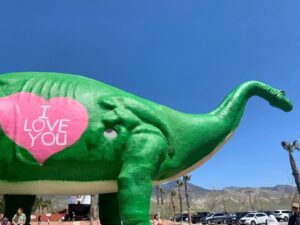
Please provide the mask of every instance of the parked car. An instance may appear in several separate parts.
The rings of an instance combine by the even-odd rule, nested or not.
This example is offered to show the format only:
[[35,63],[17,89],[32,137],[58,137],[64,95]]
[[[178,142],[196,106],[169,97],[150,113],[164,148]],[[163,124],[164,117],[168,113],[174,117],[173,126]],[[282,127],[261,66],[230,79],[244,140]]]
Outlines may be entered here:
[[201,221],[201,218],[205,217],[210,213],[208,212],[197,212],[196,214],[192,215],[191,220],[193,224],[198,223],[202,222]]
[[213,213],[209,213],[207,216],[203,217],[200,219],[200,223],[205,224],[206,224],[206,218],[210,217],[214,214]]
[[217,212],[215,213],[211,213],[207,216],[202,218],[200,221],[200,222],[204,224],[219,223],[226,223],[227,213],[221,212]]
[[229,225],[235,224],[236,225],[240,224],[239,223],[239,221],[240,219],[248,214],[248,212],[237,212],[235,213],[229,214],[226,219],[226,223]]
[[261,224],[266,224],[268,219],[270,218],[264,213],[260,212],[255,212],[257,213],[249,213],[245,216],[240,219],[240,224],[252,225]]
[[230,224],[234,223],[232,222],[236,220],[237,214],[235,213],[230,213],[229,215],[228,213],[226,220],[226,224],[232,225]]
[[[188,221],[189,217],[188,213],[183,213],[182,216],[182,221],[189,222]],[[180,222],[181,221],[181,217],[180,214],[177,214],[175,217],[175,221],[178,222]]]
[[291,214],[291,211],[289,210],[276,210],[275,212],[274,210],[274,215],[277,220],[279,221],[284,220],[284,221],[288,221],[289,218]]

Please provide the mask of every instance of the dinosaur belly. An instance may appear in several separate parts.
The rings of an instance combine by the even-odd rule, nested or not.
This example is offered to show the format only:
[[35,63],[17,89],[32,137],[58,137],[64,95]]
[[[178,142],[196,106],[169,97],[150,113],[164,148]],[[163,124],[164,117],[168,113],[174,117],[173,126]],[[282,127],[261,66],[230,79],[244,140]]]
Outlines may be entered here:
[[91,194],[106,193],[110,193],[117,192],[117,181],[90,181],[86,182],[70,181],[48,181],[44,180],[46,181],[14,182],[0,181],[0,194],[21,194],[44,195],[74,195]]
[[235,130],[231,132],[226,136],[226,137],[222,143],[221,143],[212,150],[210,154],[207,155],[196,163],[186,169],[175,175],[165,180],[154,181],[155,184],[165,183],[166,182],[177,179],[178,178],[191,172],[203,164],[208,160],[231,138],[231,136],[234,134]]

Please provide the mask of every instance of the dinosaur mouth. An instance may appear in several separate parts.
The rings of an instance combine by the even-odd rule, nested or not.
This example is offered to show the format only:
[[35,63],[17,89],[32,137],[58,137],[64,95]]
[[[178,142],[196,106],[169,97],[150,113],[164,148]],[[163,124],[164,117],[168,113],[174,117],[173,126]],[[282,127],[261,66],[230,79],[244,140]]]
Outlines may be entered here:
[[274,93],[274,98],[270,104],[273,106],[277,107],[281,109],[286,112],[288,112],[292,110],[293,108],[293,106],[290,100],[285,96],[285,92],[283,90],[279,90]]

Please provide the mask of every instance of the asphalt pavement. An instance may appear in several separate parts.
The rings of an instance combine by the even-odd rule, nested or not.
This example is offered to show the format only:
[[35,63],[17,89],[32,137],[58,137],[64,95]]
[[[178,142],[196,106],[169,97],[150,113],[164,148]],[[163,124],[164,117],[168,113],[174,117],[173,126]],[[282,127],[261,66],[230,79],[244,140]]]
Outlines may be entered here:
[[[278,223],[281,225],[287,225],[289,223],[287,222],[282,222],[284,221]],[[189,223],[183,223],[185,225]],[[221,224],[224,225],[228,225],[226,224]],[[201,225],[201,223],[198,224]]]
[[280,225],[287,225],[289,223],[287,222],[280,222],[279,221]]

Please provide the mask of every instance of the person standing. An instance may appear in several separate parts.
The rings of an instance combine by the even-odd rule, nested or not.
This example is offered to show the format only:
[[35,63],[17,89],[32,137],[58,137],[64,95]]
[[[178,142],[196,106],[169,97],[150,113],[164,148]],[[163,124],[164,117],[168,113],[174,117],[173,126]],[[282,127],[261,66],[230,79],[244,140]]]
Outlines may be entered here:
[[153,225],[162,225],[161,221],[158,214],[155,214],[154,217],[153,221]]
[[269,219],[267,221],[267,225],[280,225],[278,221],[277,220],[274,215],[270,214],[272,215],[269,215]]
[[23,209],[21,208],[20,207],[17,211],[17,212],[14,216],[12,220],[12,224],[15,225],[24,225],[26,221],[26,216],[23,212]]
[[300,218],[299,207],[299,203],[293,203],[292,206],[292,214],[289,219],[288,224],[289,225],[300,225]]
[[42,223],[41,218],[41,214],[39,214],[38,217],[38,225],[41,225],[41,221]]

